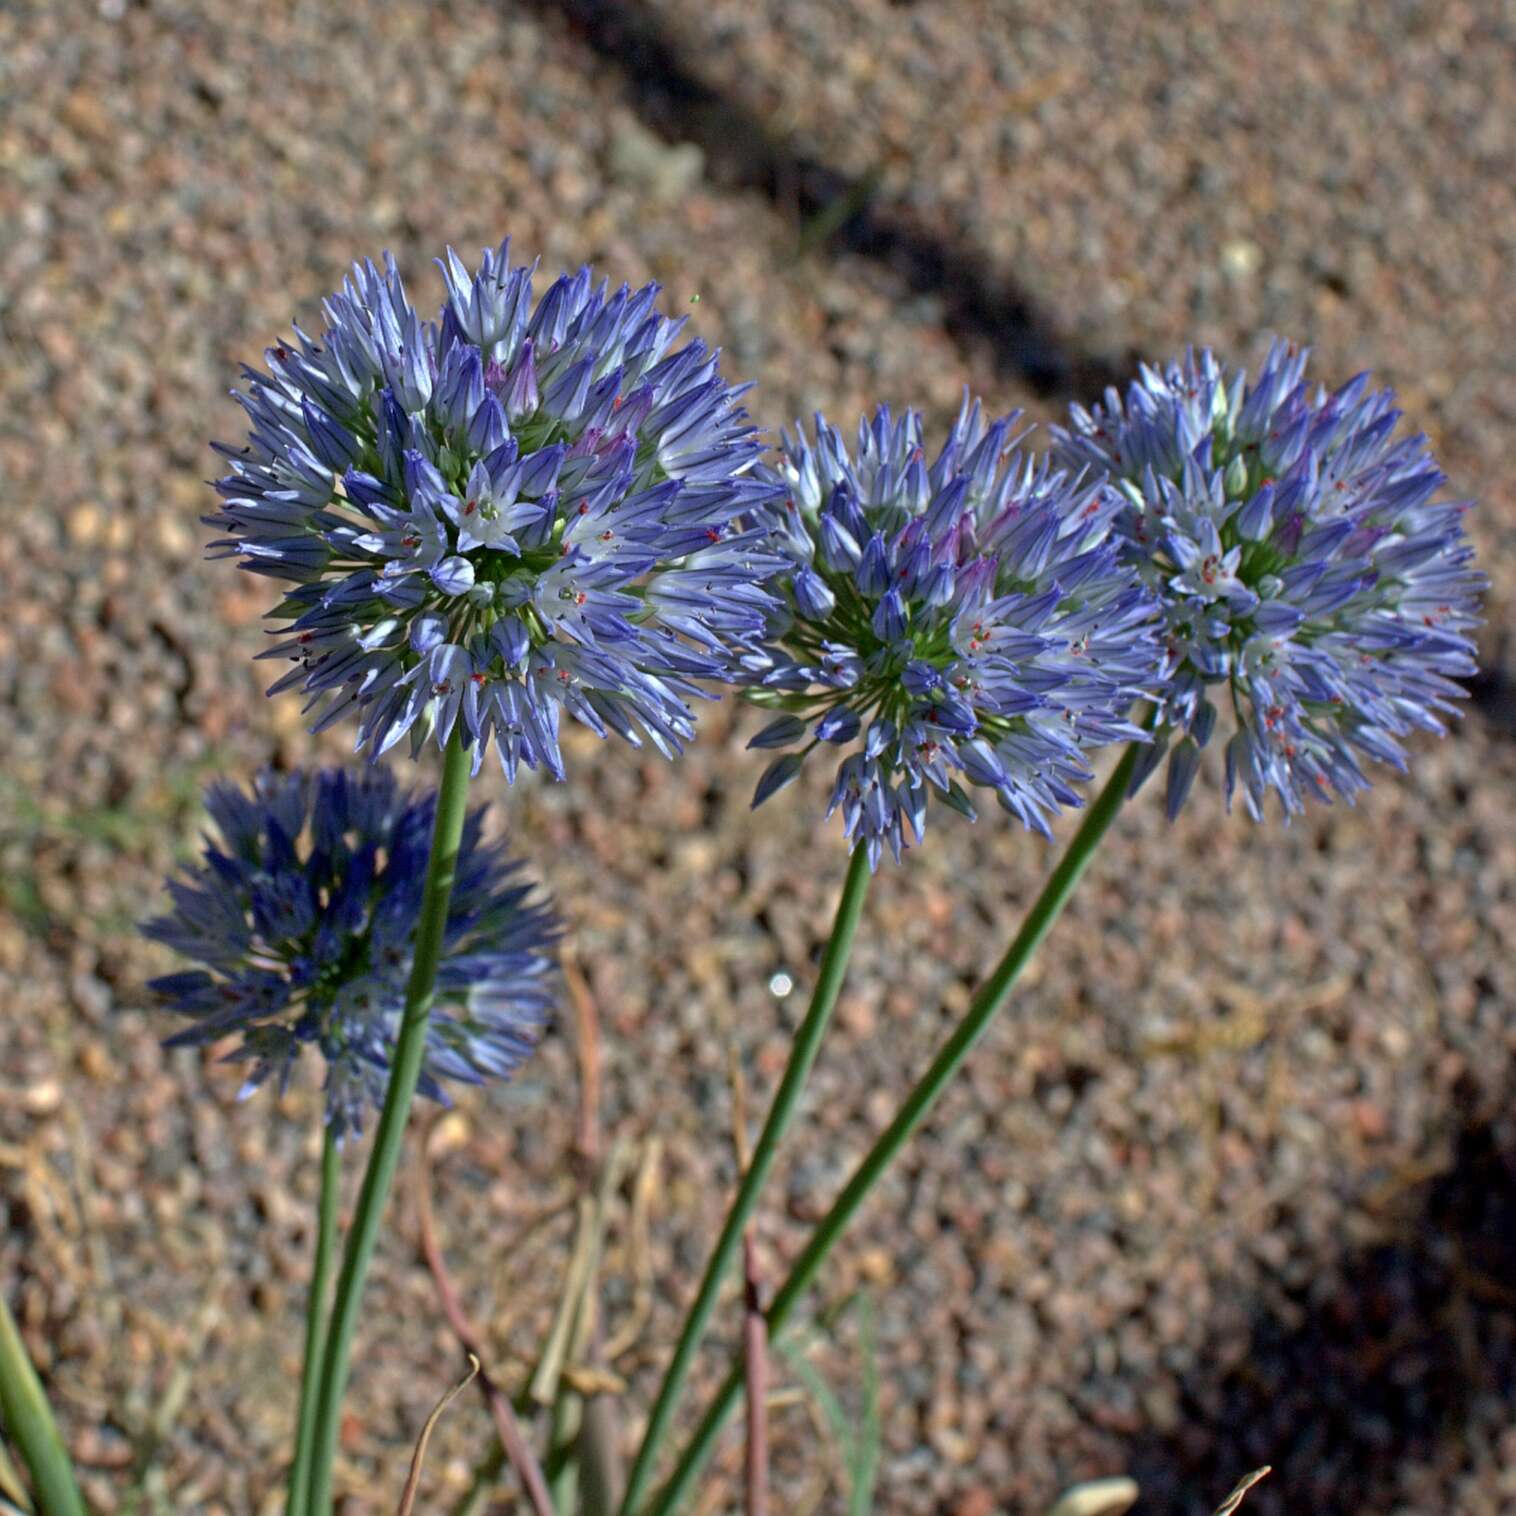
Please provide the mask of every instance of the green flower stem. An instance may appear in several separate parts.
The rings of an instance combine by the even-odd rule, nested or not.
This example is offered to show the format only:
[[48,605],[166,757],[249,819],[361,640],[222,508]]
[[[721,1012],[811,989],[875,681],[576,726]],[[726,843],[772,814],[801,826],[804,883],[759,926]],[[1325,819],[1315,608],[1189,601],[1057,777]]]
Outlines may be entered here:
[[333,1471],[342,1402],[363,1288],[379,1234],[382,1216],[400,1156],[407,1119],[421,1069],[438,964],[441,955],[466,810],[470,760],[459,723],[447,745],[435,817],[433,839],[417,925],[412,967],[386,1095],[349,1231],[337,1282],[316,1404],[306,1516],[328,1516],[332,1505]]
[[[874,1185],[920,1125],[1008,997],[1019,975],[1064,908],[1099,843],[1121,809],[1141,748],[1132,743],[1094,803],[1007,951],[985,981],[968,1010],[927,1071],[907,1097],[885,1132],[876,1140],[812,1236],[767,1310],[770,1341],[778,1338],[800,1300]],[[667,1483],[637,1516],[669,1516],[711,1456],[719,1430],[741,1396],[744,1368],[739,1361],[725,1379]]]
[[621,1511],[623,1516],[636,1510],[652,1476],[654,1464],[693,1361],[716,1304],[722,1282],[732,1267],[740,1240],[774,1160],[779,1144],[794,1119],[806,1079],[813,1065],[840,992],[871,877],[865,846],[854,847],[813,995],[774,1100],[691,1307],[650,1416],[648,1426],[629,1476]]
[[0,1294],[0,1419],[30,1472],[41,1516],[84,1516],[85,1509],[69,1459],[38,1376],[28,1356],[5,1298]]
[[294,1458],[289,1477],[286,1516],[306,1516],[316,1392],[321,1376],[326,1339],[325,1314],[335,1240],[340,1184],[340,1150],[329,1124],[324,1132],[317,1238],[307,1311],[307,1324]]

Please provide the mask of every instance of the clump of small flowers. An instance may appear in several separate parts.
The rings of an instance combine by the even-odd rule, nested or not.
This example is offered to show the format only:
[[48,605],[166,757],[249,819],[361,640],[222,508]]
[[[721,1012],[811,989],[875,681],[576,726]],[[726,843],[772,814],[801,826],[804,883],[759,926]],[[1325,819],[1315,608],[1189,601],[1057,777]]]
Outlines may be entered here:
[[[149,987],[166,1007],[192,1023],[167,1045],[201,1045],[240,1033],[241,1043],[228,1057],[250,1065],[244,1095],[272,1079],[283,1089],[303,1048],[316,1047],[326,1061],[326,1119],[338,1137],[361,1128],[366,1108],[381,1105],[404,1002],[435,811],[435,793],[406,791],[381,767],[360,772],[260,773],[249,792],[224,781],[209,786],[205,802],[220,836],[206,841],[203,864],[168,882],[173,910],[144,924],[144,934],[203,966],[153,980]],[[557,923],[500,844],[481,840],[482,806],[465,820],[419,1089],[443,1100],[442,1080],[479,1081],[508,1077],[531,1052],[551,1009]]]
[[563,710],[595,730],[673,753],[693,734],[693,680],[723,677],[731,643],[760,631],[766,606],[760,534],[739,524],[770,490],[751,470],[762,449],[713,353],[697,340],[669,351],[683,324],[656,311],[657,285],[612,293],[586,269],[559,278],[533,302],[534,265],[511,267],[507,240],[472,274],[451,251],[441,264],[448,293],[436,323],[420,319],[392,262],[360,264],[324,306],[325,330],[274,346],[236,395],[253,423],[246,446],[218,449],[232,464],[210,523],[225,533],[210,550],[295,586],[273,614],[289,624],[267,656],[292,659],[297,666],[273,688],[303,687],[320,729],[353,711],[360,745],[376,756],[410,735],[414,752],[431,732],[444,743],[460,719],[476,760],[492,740],[509,779],[521,762],[563,777],[558,731]]
[[1282,342],[1274,344],[1255,380],[1223,368],[1209,351],[1192,352],[1160,371],[1145,368],[1123,400],[1113,389],[1091,410],[1073,406],[1070,429],[1055,428],[1057,456],[1117,484],[1123,505],[1115,521],[1129,560],[1164,605],[1166,662],[1154,740],[1136,773],[1134,788],[1169,754],[1167,806],[1171,818],[1182,808],[1217,719],[1216,692],[1231,705],[1236,729],[1225,747],[1228,804],[1238,783],[1256,820],[1271,789],[1291,815],[1310,799],[1352,798],[1366,786],[1362,758],[1405,766],[1400,739],[1417,729],[1440,732],[1463,692],[1454,681],[1475,672],[1474,628],[1482,585],[1462,523],[1467,504],[1435,499],[1445,480],[1421,436],[1395,436],[1399,416],[1391,390],[1372,391],[1364,374],[1330,394],[1305,382],[1306,351]]
[[935,460],[927,462],[917,412],[894,417],[886,407],[861,421],[852,453],[841,433],[818,415],[814,445],[800,428],[785,437],[777,472],[784,494],[767,510],[789,569],[776,583],[785,603],[761,649],[746,660],[751,699],[782,712],[752,740],[753,747],[795,749],[773,763],[758,783],[755,805],[792,780],[819,744],[843,750],[830,807],[843,813],[845,835],[876,864],[886,844],[895,857],[924,834],[929,795],[973,818],[967,785],[985,787],[1024,825],[1044,833],[1060,807],[1080,804],[1075,786],[1091,777],[1085,754],[1100,744],[1141,737],[1127,715],[1155,668],[1151,602],[1109,540],[1120,500],[1020,454],[1014,415],[987,422],[968,397]]

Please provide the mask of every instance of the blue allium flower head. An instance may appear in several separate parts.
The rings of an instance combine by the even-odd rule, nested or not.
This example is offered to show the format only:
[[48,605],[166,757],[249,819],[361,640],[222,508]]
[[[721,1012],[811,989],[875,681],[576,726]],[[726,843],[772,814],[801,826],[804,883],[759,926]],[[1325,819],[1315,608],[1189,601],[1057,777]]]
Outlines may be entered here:
[[[240,1033],[242,1042],[230,1058],[250,1064],[244,1095],[273,1077],[283,1088],[303,1047],[315,1045],[326,1059],[326,1116],[338,1137],[360,1129],[367,1106],[381,1106],[403,1006],[432,833],[436,794],[404,791],[387,770],[375,767],[360,772],[260,773],[250,793],[224,781],[209,786],[205,802],[221,836],[206,843],[203,865],[168,883],[173,909],[143,926],[144,934],[204,966],[153,980],[149,987],[168,1008],[192,1022],[167,1045],[199,1045]],[[531,1052],[551,1008],[557,922],[498,844],[481,841],[482,807],[469,812],[465,825],[419,1088],[433,1099],[445,1099],[441,1081],[507,1078]]]
[[1090,412],[1074,406],[1070,429],[1055,428],[1056,455],[1070,465],[1091,467],[1120,486],[1125,504],[1116,524],[1130,560],[1164,603],[1166,662],[1155,740],[1134,778],[1134,790],[1169,752],[1168,811],[1174,817],[1184,803],[1217,717],[1212,695],[1223,689],[1237,725],[1226,746],[1226,798],[1240,785],[1249,812],[1258,819],[1271,789],[1289,817],[1309,799],[1352,798],[1368,785],[1360,763],[1365,757],[1405,767],[1401,739],[1416,729],[1441,732],[1462,690],[1454,681],[1476,672],[1472,639],[1482,585],[1462,523],[1468,505],[1434,499],[1445,482],[1422,436],[1395,436],[1399,416],[1390,390],[1372,391],[1364,374],[1330,395],[1305,383],[1306,350],[1276,342],[1252,384],[1241,369],[1227,373],[1209,352],[1192,353],[1160,372],[1145,368],[1123,401],[1114,389]]
[[1059,807],[1081,803],[1074,787],[1091,776],[1084,753],[1103,743],[1141,737],[1126,715],[1156,669],[1152,602],[1130,569],[1118,565],[1110,524],[1121,502],[1105,487],[1088,488],[1018,453],[1015,415],[988,422],[968,397],[936,460],[925,459],[920,416],[910,410],[896,420],[885,407],[860,423],[855,450],[819,415],[814,446],[801,428],[785,438],[777,473],[785,492],[766,512],[790,568],[776,583],[787,604],[771,620],[767,640],[744,660],[751,699],[780,713],[751,742],[757,748],[796,748],[773,763],[758,782],[755,805],[792,780],[820,743],[843,749],[830,808],[842,811],[846,836],[876,864],[886,843],[894,855],[923,836],[929,794],[973,818],[967,785],[987,787],[1023,824],[1045,834]]
[[761,555],[761,534],[740,524],[771,490],[752,470],[762,448],[713,352],[697,341],[669,351],[683,323],[657,313],[657,285],[612,293],[586,269],[561,277],[533,303],[534,266],[510,266],[507,241],[472,275],[450,250],[442,266],[448,294],[436,323],[418,318],[393,262],[361,264],[324,306],[325,330],[267,350],[267,373],[248,368],[238,398],[253,423],[246,447],[216,449],[231,461],[211,524],[226,533],[209,550],[295,586],[272,615],[288,623],[265,656],[292,659],[296,667],[273,687],[302,686],[319,729],[353,712],[360,746],[376,756],[409,736],[414,753],[431,732],[443,743],[461,719],[478,761],[492,739],[509,779],[522,762],[561,778],[560,713],[671,755],[693,734],[692,679],[725,677],[732,645],[760,630],[768,601],[761,584],[776,565]]

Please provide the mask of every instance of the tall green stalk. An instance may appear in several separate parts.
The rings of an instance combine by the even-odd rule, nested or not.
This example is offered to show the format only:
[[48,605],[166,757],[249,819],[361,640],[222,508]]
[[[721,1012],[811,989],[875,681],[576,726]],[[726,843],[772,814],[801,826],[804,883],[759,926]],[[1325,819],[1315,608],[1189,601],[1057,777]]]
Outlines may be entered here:
[[30,1472],[41,1516],[84,1516],[85,1509],[69,1459],[38,1376],[26,1352],[6,1299],[0,1294],[0,1419]]
[[[1093,804],[1009,948],[987,978],[963,1018],[881,1136],[875,1142],[813,1234],[766,1312],[770,1340],[776,1340],[829,1254],[880,1177],[922,1122],[1007,999],[1018,977],[1068,901],[1100,842],[1121,809],[1141,748],[1132,743]],[[725,1378],[666,1485],[636,1516],[669,1516],[709,1459],[723,1423],[737,1403],[744,1383],[740,1361]]]
[[623,1515],[635,1511],[646,1489],[680,1395],[715,1306],[723,1280],[731,1269],[740,1240],[772,1165],[780,1143],[791,1124],[842,986],[871,876],[865,847],[858,845],[852,855],[813,995],[767,1118],[715,1246],[667,1370],[630,1475],[621,1508]]
[[407,1119],[423,1061],[429,1016],[443,943],[465,815],[470,761],[460,722],[447,744],[405,1005],[385,1099],[349,1231],[335,1291],[315,1410],[306,1516],[328,1516],[332,1504],[333,1464],[352,1345],[364,1284],[378,1238],[382,1216],[400,1156]]
[[286,1516],[305,1516],[314,1429],[315,1400],[324,1361],[326,1301],[329,1289],[340,1195],[340,1150],[330,1125],[326,1126],[323,1143],[317,1238],[308,1303],[304,1361],[297,1418],[295,1452],[289,1478]]

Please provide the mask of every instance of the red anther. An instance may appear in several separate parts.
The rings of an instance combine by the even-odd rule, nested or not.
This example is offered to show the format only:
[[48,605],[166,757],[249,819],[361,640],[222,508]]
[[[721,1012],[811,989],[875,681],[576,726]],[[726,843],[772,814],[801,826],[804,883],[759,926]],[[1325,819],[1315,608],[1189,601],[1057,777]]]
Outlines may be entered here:
[[418,536],[406,536],[401,539],[401,546],[408,548],[420,547],[422,539]]
[[706,528],[706,534],[708,538],[712,543],[718,543],[721,539],[721,534],[719,530],[713,527]]
[[794,501],[792,497],[786,497],[785,504],[785,508],[792,511],[796,509]]
[[309,631],[305,631],[298,636],[297,640],[300,644],[304,645],[308,644],[314,640],[315,636],[314,632]]
[[439,696],[451,693],[452,686],[449,680],[444,679],[433,684],[432,689],[432,693]]
[[577,513],[582,516],[588,514],[589,507],[587,502],[584,502],[579,505]]
[[278,359],[282,361],[287,360],[289,356],[288,350],[282,345],[276,345],[273,351]]
[[614,534],[612,530],[608,529],[600,534],[599,540],[606,542],[613,540]]
[[466,502],[463,515],[471,515],[477,510],[477,501],[472,499]]
[[477,686],[483,686],[487,681],[487,674],[477,672],[470,675],[472,682]]
[[619,409],[623,403],[623,399],[622,395],[618,393],[613,399],[612,405],[612,409],[615,410]]
[[581,606],[586,603],[587,597],[586,592],[580,591],[575,596],[575,604]]

